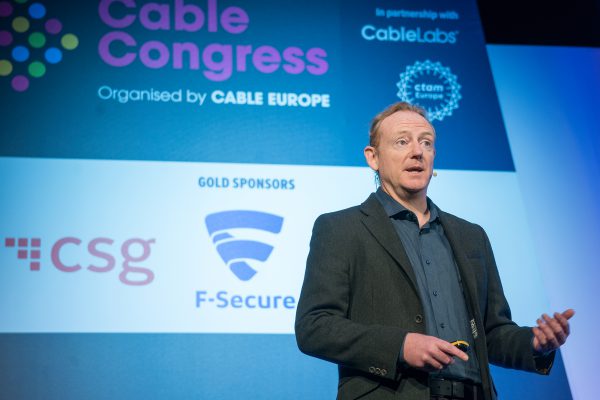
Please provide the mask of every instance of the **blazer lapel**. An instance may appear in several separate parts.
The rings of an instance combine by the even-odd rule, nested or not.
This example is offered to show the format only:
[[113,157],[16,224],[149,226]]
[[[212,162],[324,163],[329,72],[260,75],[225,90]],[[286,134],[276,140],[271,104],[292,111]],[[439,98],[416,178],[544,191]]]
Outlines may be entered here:
[[477,304],[475,301],[477,297],[477,292],[475,276],[473,275],[477,272],[469,268],[470,263],[466,251],[466,247],[460,234],[459,230],[450,220],[446,218],[443,212],[440,212],[440,218],[445,234],[452,249],[456,263],[458,267],[461,281],[465,295],[465,299],[469,308],[469,312],[475,317],[479,317],[479,309]]
[[[441,212],[440,217],[447,238],[453,251],[456,262],[458,267],[468,311],[474,319],[476,323],[476,329],[484,330],[483,321],[477,299],[477,291],[475,277],[476,271],[469,268],[470,264],[466,252],[463,237],[461,239],[460,228],[456,226],[449,219],[445,218],[445,213]],[[495,398],[491,385],[487,377],[491,376],[488,362],[482,362],[482,356],[480,356],[479,361],[482,379],[484,380],[484,391],[486,387],[490,394],[490,398]],[[481,334],[475,335],[475,349],[478,355],[483,355],[487,354],[486,343]],[[486,355],[485,360],[488,360]]]
[[375,238],[387,252],[391,255],[408,277],[415,291],[418,295],[418,288],[416,282],[416,277],[412,266],[409,259],[393,226],[379,201],[375,196],[375,194],[371,194],[367,200],[361,206],[361,210],[363,214],[362,221],[366,228]]

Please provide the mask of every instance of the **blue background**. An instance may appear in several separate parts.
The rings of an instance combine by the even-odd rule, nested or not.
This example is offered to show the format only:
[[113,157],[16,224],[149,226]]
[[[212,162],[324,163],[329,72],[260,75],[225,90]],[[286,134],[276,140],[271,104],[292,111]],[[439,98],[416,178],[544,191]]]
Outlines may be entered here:
[[[447,134],[439,138],[440,155],[437,168],[481,170],[514,170],[485,52],[483,37],[475,3],[433,2],[403,2],[402,7],[410,9],[458,10],[461,19],[449,22],[374,18],[375,6],[395,8],[395,2],[280,1],[275,4],[268,1],[240,3],[222,0],[218,3],[220,11],[228,5],[241,6],[251,18],[247,31],[236,36],[225,32],[208,33],[205,26],[200,32],[152,31],[142,28],[138,21],[123,30],[135,38],[139,46],[150,39],[168,44],[179,41],[196,43],[201,50],[209,43],[269,45],[281,51],[288,46],[323,48],[327,53],[328,71],[325,75],[287,74],[280,69],[271,74],[259,73],[250,66],[246,72],[235,72],[227,81],[215,82],[206,79],[200,70],[174,69],[169,65],[159,69],[146,68],[137,60],[129,66],[120,68],[107,65],[98,55],[98,43],[103,35],[114,30],[101,22],[95,2],[75,2],[66,7],[50,7],[48,12],[60,15],[67,30],[78,33],[81,45],[72,53],[66,53],[63,62],[51,67],[52,79],[37,79],[27,92],[16,95],[9,90],[8,78],[0,82],[6,94],[0,116],[13,133],[0,137],[0,155],[40,157],[287,164],[362,166],[365,131],[372,116],[387,105],[397,100],[399,74],[416,61],[439,61],[459,77],[463,97],[454,116],[441,122],[438,128]],[[125,105],[100,99],[95,94],[103,84],[116,88],[152,88],[172,91],[183,87],[198,91],[227,90],[258,90],[329,93],[332,99],[331,108],[301,109],[208,104],[194,109],[193,105],[132,102]],[[456,45],[368,42],[360,36],[360,26],[371,22],[427,29],[439,26],[460,30]],[[125,8],[117,4],[111,8],[117,15]],[[33,109],[37,118],[29,117]]]

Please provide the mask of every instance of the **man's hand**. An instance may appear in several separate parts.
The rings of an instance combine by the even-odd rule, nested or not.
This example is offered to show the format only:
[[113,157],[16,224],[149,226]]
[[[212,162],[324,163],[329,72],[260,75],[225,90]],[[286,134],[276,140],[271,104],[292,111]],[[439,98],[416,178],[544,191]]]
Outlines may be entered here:
[[404,341],[403,352],[404,360],[412,367],[427,370],[440,370],[453,363],[454,361],[453,357],[457,357],[464,361],[468,360],[468,355],[448,342],[435,337],[416,333],[408,333]]
[[532,328],[534,334],[533,345],[534,350],[539,353],[545,353],[553,351],[557,349],[563,344],[564,344],[570,332],[568,320],[575,314],[574,310],[569,309],[561,313],[554,312],[554,318],[552,318],[546,314],[543,314],[541,318],[537,319],[537,327]]

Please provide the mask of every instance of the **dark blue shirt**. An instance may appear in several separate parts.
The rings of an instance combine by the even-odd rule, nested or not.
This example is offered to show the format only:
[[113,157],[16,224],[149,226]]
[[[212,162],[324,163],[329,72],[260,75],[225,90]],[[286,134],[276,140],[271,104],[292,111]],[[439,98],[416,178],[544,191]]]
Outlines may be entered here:
[[[421,228],[415,214],[397,202],[380,187],[375,193],[390,219],[408,256],[415,274],[422,304],[424,309],[427,334],[449,341],[465,340],[472,345],[468,352],[469,360],[465,362],[455,357],[455,363],[440,371],[431,373],[437,376],[456,379],[469,379],[477,383],[481,382],[479,368],[474,350],[469,317],[453,253],[440,222],[438,209],[428,197],[427,202],[430,215],[429,221]],[[399,359],[403,361],[402,350]]]

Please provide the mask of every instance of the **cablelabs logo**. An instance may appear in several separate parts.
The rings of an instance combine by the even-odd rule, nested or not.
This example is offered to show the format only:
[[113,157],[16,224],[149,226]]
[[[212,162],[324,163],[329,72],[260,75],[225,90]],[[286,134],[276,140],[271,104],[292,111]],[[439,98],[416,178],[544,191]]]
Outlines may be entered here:
[[70,51],[78,47],[79,43],[78,37],[71,33],[63,33],[63,24],[58,18],[47,18],[47,9],[42,3],[23,0],[12,1],[0,1],[0,79],[9,78],[13,91],[24,92],[29,88],[31,79],[39,79],[46,74],[48,66],[62,62],[64,50]]
[[458,108],[458,102],[462,97],[460,93],[461,86],[457,81],[457,77],[452,73],[448,67],[444,67],[441,63],[427,60],[407,67],[405,72],[401,73],[399,82],[397,83],[398,91],[397,96],[403,101],[419,105],[423,107],[428,111],[428,115],[431,120],[437,120],[441,121],[446,117],[451,116],[454,110]]
[[[97,237],[89,240],[85,246],[80,238],[69,236],[53,241],[50,251],[50,262],[56,270],[67,273],[75,273],[85,270],[95,273],[106,273],[112,271],[119,262],[121,267],[118,278],[121,283],[131,286],[142,286],[150,284],[155,278],[153,271],[139,264],[147,261],[151,253],[151,244],[155,243],[154,239],[146,240],[135,238],[128,239],[119,245],[115,240],[105,237]],[[4,248],[16,250],[16,256],[18,260],[29,262],[29,271],[40,271],[42,267],[42,238],[14,237],[9,237],[4,240]]]
[[374,40],[388,42],[412,43],[425,44],[448,44],[453,45],[457,43],[458,31],[445,31],[438,28],[434,30],[426,30],[419,27],[412,29],[407,28],[404,26],[397,28],[390,26],[383,28],[379,28],[372,25],[365,25],[361,30],[361,35],[365,40],[370,41]]
[[[281,50],[269,45],[235,44],[222,44],[224,34],[241,35],[249,28],[250,17],[244,8],[233,6],[220,8],[217,0],[207,0],[204,7],[182,0],[176,0],[165,3],[150,2],[139,6],[135,0],[101,0],[99,6],[99,17],[106,26],[116,29],[105,33],[99,41],[98,49],[101,59],[107,64],[114,67],[126,67],[137,63],[151,69],[170,68],[174,69],[201,70],[204,76],[211,81],[223,81],[229,79],[234,72],[245,72],[251,69],[268,75],[280,69],[287,74],[300,74],[306,72],[312,75],[322,75],[328,71],[327,52],[318,46],[307,49],[291,46]],[[144,34],[152,33],[153,39],[140,43],[132,31],[139,32],[139,28],[144,29]],[[210,34],[219,34],[219,43],[206,43]],[[184,40],[173,42],[173,36]],[[133,30],[128,33],[125,29]]]

